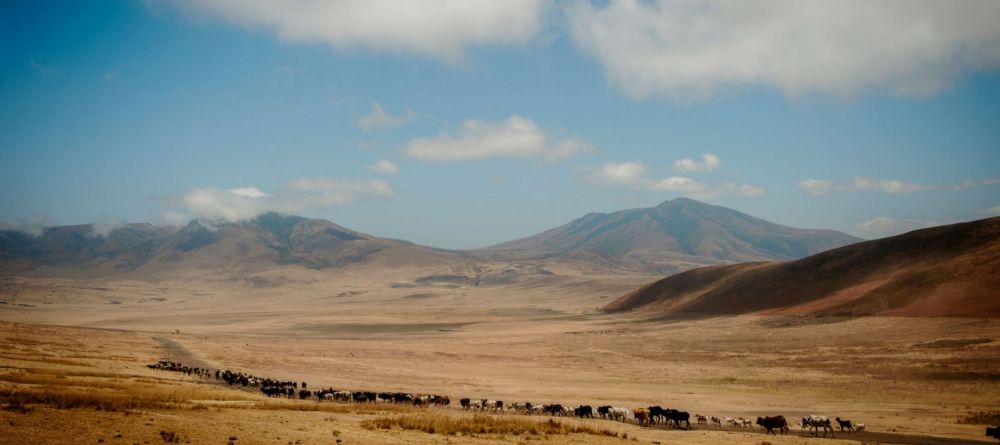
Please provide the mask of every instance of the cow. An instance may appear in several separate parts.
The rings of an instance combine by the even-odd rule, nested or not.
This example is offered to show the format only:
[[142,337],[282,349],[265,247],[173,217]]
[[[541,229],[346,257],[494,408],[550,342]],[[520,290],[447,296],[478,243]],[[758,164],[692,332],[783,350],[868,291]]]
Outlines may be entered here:
[[546,413],[546,406],[542,405],[533,405],[529,407],[530,414],[542,414]]
[[484,407],[484,402],[486,401],[479,399],[475,399],[477,400],[471,400],[469,403],[469,407],[473,410],[477,411],[481,411]]
[[684,429],[689,431],[691,426],[690,421],[690,413],[673,409],[663,409],[663,415],[666,420],[664,421],[672,421],[675,428],[680,428],[680,423],[684,421],[686,425]]
[[1000,440],[1000,427],[987,427],[986,429],[985,436],[987,437],[991,437]]
[[470,400],[469,398],[461,398],[460,400],[460,404],[463,410],[469,410],[471,405]]
[[582,418],[593,418],[593,408],[588,405],[582,405],[573,410],[575,415],[576,416]]
[[715,416],[711,416],[710,418],[710,422],[713,426],[714,425],[721,427],[722,426],[722,422],[721,419]]
[[830,420],[827,416],[811,415],[802,418],[802,424],[812,430],[814,436],[818,436],[819,429],[822,428],[824,432],[824,436],[825,438],[828,430],[833,438],[834,431]]
[[863,432],[865,429],[865,424],[863,423],[859,423],[855,425],[855,431],[858,432]]
[[851,432],[855,431],[855,429],[851,421],[852,420],[843,420],[837,416],[835,419],[839,426],[842,433],[846,430]]
[[777,429],[783,434],[788,433],[788,425],[785,417],[780,415],[778,416],[773,416],[757,417],[756,424],[761,426],[766,430],[767,434],[777,434],[772,430]]
[[609,419],[610,417],[610,411],[612,407],[607,405],[603,405],[605,406],[600,406],[597,408],[597,412],[602,419]]
[[523,413],[527,414],[531,412],[532,406],[530,402],[514,402],[508,406],[510,409],[518,413]]
[[564,407],[560,404],[552,404],[544,406],[544,411],[549,414],[553,416],[562,415],[564,414]]
[[632,417],[632,412],[625,408],[615,407],[611,407],[609,413],[610,418],[616,420],[622,421],[626,421]]
[[634,411],[634,416],[635,420],[639,422],[640,425],[645,426],[649,422],[650,418],[649,413],[646,408],[636,408]]
[[659,418],[664,417],[664,409],[658,405],[656,406],[651,406],[647,408],[649,415],[651,424],[655,424]]
[[700,414],[695,414],[695,416],[697,424],[702,425],[707,425],[708,423],[708,417]]
[[743,428],[748,428],[746,429],[752,428],[752,422],[751,420],[740,417],[740,418],[736,419],[741,423]]

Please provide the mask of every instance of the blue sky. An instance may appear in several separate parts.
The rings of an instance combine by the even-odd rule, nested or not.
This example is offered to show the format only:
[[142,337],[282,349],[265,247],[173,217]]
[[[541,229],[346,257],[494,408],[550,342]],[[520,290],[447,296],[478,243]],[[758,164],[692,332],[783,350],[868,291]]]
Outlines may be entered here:
[[[1000,215],[1000,32],[997,2],[956,2],[946,15],[936,10],[941,2],[886,2],[866,12],[826,11],[818,23],[808,7],[837,8],[833,3],[766,1],[744,12],[737,3],[695,2],[465,2],[461,6],[407,2],[408,10],[348,8],[336,1],[322,5],[257,1],[4,2],[0,8],[0,215],[8,226],[112,221],[178,223],[197,217],[243,219],[268,209],[326,218],[356,230],[447,248],[479,247],[535,233],[594,211],[609,212],[689,196],[790,226],[839,229],[863,237],[884,236],[917,227]],[[763,12],[775,20],[760,25]],[[918,13],[897,14],[898,6]]]

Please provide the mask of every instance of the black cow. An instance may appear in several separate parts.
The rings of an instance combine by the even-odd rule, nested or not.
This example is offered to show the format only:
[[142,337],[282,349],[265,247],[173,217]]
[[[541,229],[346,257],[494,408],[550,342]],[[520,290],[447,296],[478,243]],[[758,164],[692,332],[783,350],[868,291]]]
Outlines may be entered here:
[[588,405],[582,405],[574,409],[574,412],[577,417],[585,418],[593,418],[593,408]]
[[601,406],[597,408],[597,411],[599,415],[602,419],[609,418],[611,406],[604,405],[606,406]]
[[1000,440],[1000,427],[987,427],[986,429],[985,436],[994,438]]
[[550,405],[545,405],[543,408],[544,411],[549,414],[554,416],[558,415],[562,415],[564,412],[563,406],[560,404],[552,404]]
[[685,430],[690,430],[690,413],[672,409],[667,409],[663,411],[663,415],[667,421],[673,421],[675,428],[680,428],[680,423],[685,421],[686,425]]
[[835,419],[839,425],[840,428],[843,433],[845,430],[853,432],[854,431],[854,427],[851,421],[852,420],[842,420],[841,418],[837,417]]
[[470,407],[470,402],[471,402],[469,398],[461,398],[460,400],[460,404],[463,409],[468,410]]
[[656,424],[658,418],[665,418],[665,411],[662,407],[658,406],[652,406],[648,407],[649,419],[651,424]]
[[783,434],[788,433],[788,425],[786,420],[782,415],[772,417],[768,416],[764,417],[757,417],[756,424],[765,428],[768,434],[777,434],[771,430],[778,429]]

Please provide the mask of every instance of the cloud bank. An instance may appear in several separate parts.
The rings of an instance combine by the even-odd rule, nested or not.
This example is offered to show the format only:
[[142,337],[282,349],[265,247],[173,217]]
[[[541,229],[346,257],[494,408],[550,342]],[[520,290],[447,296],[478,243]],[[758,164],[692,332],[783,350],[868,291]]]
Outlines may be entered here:
[[953,184],[937,184],[915,183],[892,179],[876,179],[864,177],[855,177],[852,182],[836,185],[830,181],[810,178],[799,181],[796,186],[805,193],[815,196],[821,196],[833,192],[845,192],[868,191],[879,192],[889,194],[905,194],[923,191],[942,190],[961,190],[977,186],[977,182],[969,179]]
[[364,48],[382,52],[411,54],[440,59],[450,63],[460,63],[468,47],[479,45],[518,45],[528,41],[541,30],[546,5],[540,0],[436,0],[432,2],[385,0],[350,0],[289,0],[277,2],[269,0],[182,0],[182,4],[191,10],[245,26],[265,28],[274,32],[283,40],[294,42],[319,42],[343,49]]
[[652,179],[647,176],[647,167],[640,161],[617,163],[606,163],[587,176],[588,181],[595,184],[609,186],[626,186],[637,190],[648,191],[669,192],[704,200],[711,200],[723,195],[732,195],[750,197],[756,197],[766,194],[766,188],[745,184],[737,184],[730,182],[726,182],[716,185],[709,184],[683,176],[672,176],[659,179]]
[[555,138],[540,128],[530,119],[517,115],[513,115],[500,122],[489,122],[473,119],[466,119],[454,135],[444,132],[433,138],[414,138],[405,145],[406,154],[414,158],[427,161],[456,161],[498,157],[507,157],[522,158],[541,157],[551,161],[558,161],[581,153],[593,151],[594,147],[589,142],[575,137]]
[[379,180],[345,180],[322,178],[301,178],[288,183],[275,193],[266,193],[255,187],[244,187],[225,190],[214,188],[201,188],[190,190],[171,199],[163,215],[166,220],[175,224],[182,224],[193,219],[232,221],[248,220],[268,211],[274,211],[290,214],[308,214],[322,211],[359,201],[393,197],[395,192],[389,183]]
[[792,96],[810,92],[849,97],[865,90],[880,90],[902,95],[928,95],[949,87],[962,73],[1000,66],[1000,2],[992,0],[841,0],[764,0],[751,2],[722,0],[617,0],[598,5],[588,1],[572,2],[565,9],[569,31],[578,48],[598,59],[610,84],[633,98],[663,96],[684,101],[707,99],[719,90],[748,86],[761,86],[776,89]]

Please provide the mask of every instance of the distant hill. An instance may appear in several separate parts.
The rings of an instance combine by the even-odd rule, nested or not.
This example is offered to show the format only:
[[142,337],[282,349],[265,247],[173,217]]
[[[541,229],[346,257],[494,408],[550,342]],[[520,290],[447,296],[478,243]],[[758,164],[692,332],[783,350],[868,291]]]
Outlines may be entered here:
[[828,230],[797,229],[762,220],[737,211],[684,198],[677,198],[652,208],[630,209],[607,214],[590,213],[569,223],[532,236],[492,246],[472,253],[491,258],[524,259],[555,257],[599,258],[604,261],[623,263],[637,269],[664,274],[708,264],[769,260],[797,259],[826,250],[862,241],[844,233]]
[[129,272],[143,272],[155,275],[166,275],[183,271],[260,270],[278,265],[293,264],[315,269],[329,268],[377,261],[389,265],[450,263],[462,257],[459,253],[419,246],[408,242],[375,237],[345,228],[325,220],[266,213],[252,220],[235,223],[212,223],[195,220],[183,227],[160,227],[147,224],[128,224],[103,235],[96,234],[90,225],[65,226],[48,228],[38,237],[15,231],[0,231],[0,271],[15,272],[57,270],[64,272],[69,269],[87,275]]
[[604,307],[608,312],[641,309],[662,313],[688,312],[722,314],[754,313],[781,314],[953,316],[1000,316],[1000,217],[920,230],[888,238],[864,242],[832,250],[795,261],[749,263],[701,268],[665,278],[621,297]]

